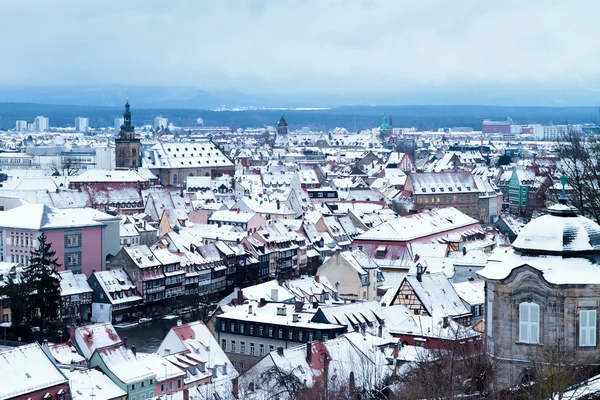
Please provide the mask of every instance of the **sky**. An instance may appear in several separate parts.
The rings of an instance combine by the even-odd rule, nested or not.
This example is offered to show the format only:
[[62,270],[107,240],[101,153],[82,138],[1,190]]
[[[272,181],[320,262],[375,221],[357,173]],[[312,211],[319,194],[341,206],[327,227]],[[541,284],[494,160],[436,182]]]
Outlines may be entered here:
[[1,29],[0,52],[0,86],[132,85],[176,86],[257,94],[346,97],[349,102],[380,101],[402,104],[436,104],[455,101],[472,104],[509,103],[572,105],[595,105],[600,97],[600,23],[600,1],[492,0],[196,0],[0,0]]

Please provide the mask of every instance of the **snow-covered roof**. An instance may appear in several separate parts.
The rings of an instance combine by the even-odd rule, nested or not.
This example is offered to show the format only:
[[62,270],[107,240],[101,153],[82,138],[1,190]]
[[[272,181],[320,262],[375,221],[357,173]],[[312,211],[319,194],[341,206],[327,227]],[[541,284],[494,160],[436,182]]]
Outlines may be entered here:
[[514,243],[513,247],[524,252],[532,252],[546,254],[570,253],[579,252],[600,252],[600,225],[587,218],[577,215],[572,207],[562,204],[557,204],[549,208],[549,214],[534,219],[523,227]]
[[79,212],[78,209],[59,209],[47,206],[44,204],[36,204],[24,203],[24,204],[6,211],[0,211],[0,226],[10,228],[27,229],[39,231],[39,230],[82,227],[100,227],[105,225],[96,221]]
[[87,282],[86,276],[82,274],[74,274],[70,269],[65,271],[60,271],[59,274],[61,279],[60,282],[60,286],[61,296],[67,296],[88,293],[94,292],[93,291]]
[[500,248],[495,250],[492,254],[485,268],[476,273],[486,279],[495,280],[501,280],[507,278],[514,269],[525,266],[531,267],[541,272],[545,280],[550,283],[559,285],[568,284],[577,284],[581,285],[596,284],[600,284],[600,268],[598,264],[588,258],[580,257],[574,257],[564,258],[559,255],[529,255],[520,253],[508,248]]
[[458,295],[462,300],[471,305],[483,304],[485,299],[485,281],[481,280],[476,280],[472,281],[468,281],[459,283],[452,283]]
[[132,350],[122,345],[121,346],[104,348],[98,351],[100,357],[108,369],[114,374],[117,379],[126,384],[133,384],[137,382],[144,381],[155,377],[156,375],[151,369],[137,359]]
[[151,179],[158,179],[154,175],[148,172],[143,175],[134,170],[110,170],[88,169],[70,179],[72,183],[83,183],[110,182],[114,183],[118,182],[120,183],[125,182],[129,183],[136,182],[145,182]]
[[358,235],[355,239],[360,240],[395,241],[407,241],[462,228],[473,225],[473,228],[480,228],[478,222],[474,219],[464,214],[454,207],[448,207],[426,211],[416,214],[391,219],[377,226],[362,234]]
[[89,325],[77,328],[74,336],[77,347],[84,357],[89,360],[94,352],[96,350],[116,345],[122,343],[121,339],[112,324],[108,323],[96,323],[98,324]]
[[86,359],[82,356],[81,356],[73,344],[69,341],[64,343],[48,344],[48,348],[50,352],[56,361],[60,364],[68,365],[74,363],[83,363]]
[[34,391],[40,391],[46,388],[61,384],[67,383],[67,379],[48,357],[39,344],[33,343],[0,352],[0,399],[9,399],[18,397]]
[[[142,297],[138,295],[136,287],[131,280],[125,270],[121,269],[113,269],[111,270],[94,272],[93,274],[96,278],[99,284],[107,296],[108,300],[113,304],[119,304],[129,302],[134,302],[141,301]],[[124,293],[124,297],[117,296],[116,299],[112,297],[112,293]]]
[[139,362],[155,373],[157,382],[160,382],[172,379],[177,377],[181,377],[185,376],[185,372],[178,368],[174,366],[171,362],[167,361],[164,357],[155,353],[148,353],[146,354],[138,355],[137,358]]
[[128,394],[111,380],[108,376],[96,369],[87,369],[83,370],[77,369],[71,371],[68,369],[61,369],[69,380],[71,400],[86,400],[90,398],[97,400],[110,400],[124,397]]
[[425,273],[421,275],[421,280],[418,279],[417,275],[407,275],[405,278],[411,286],[425,308],[430,315],[437,319],[447,316],[451,317],[465,315],[471,313],[466,308],[448,279],[445,274],[440,273],[429,274]]

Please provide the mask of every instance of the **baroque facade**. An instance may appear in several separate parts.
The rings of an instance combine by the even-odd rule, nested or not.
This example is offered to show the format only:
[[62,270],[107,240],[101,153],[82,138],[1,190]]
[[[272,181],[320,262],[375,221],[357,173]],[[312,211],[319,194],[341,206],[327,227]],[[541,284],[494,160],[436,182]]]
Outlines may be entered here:
[[500,388],[517,384],[536,377],[531,375],[533,366],[552,361],[543,358],[557,346],[562,346],[577,359],[587,359],[598,352],[598,308],[600,304],[600,226],[587,218],[577,215],[577,210],[566,204],[564,198],[561,203],[549,208],[549,213],[532,221],[524,227],[510,249],[503,248],[490,259],[485,269],[479,272],[486,284],[486,334],[490,354],[503,365],[496,383]]

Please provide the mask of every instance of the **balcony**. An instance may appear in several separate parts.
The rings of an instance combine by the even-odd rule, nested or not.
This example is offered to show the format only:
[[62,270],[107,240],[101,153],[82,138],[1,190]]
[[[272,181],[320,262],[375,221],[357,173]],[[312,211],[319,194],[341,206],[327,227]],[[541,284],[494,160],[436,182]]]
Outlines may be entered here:
[[160,286],[156,287],[153,287],[144,289],[144,293],[147,294],[151,294],[165,291],[165,286]]

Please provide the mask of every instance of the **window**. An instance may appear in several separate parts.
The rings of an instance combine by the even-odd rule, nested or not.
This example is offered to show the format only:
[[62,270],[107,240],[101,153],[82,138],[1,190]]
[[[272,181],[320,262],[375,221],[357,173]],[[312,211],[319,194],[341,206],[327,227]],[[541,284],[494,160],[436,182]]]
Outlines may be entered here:
[[230,329],[231,327],[230,331],[233,332],[235,331],[235,322],[231,322]]
[[178,389],[181,389],[182,385],[182,383],[181,379],[178,379],[177,381],[177,385]]
[[160,387],[161,393],[161,394],[164,393],[165,388],[164,387],[164,383],[161,383]]
[[535,303],[524,302],[519,305],[519,341],[522,343],[526,343],[535,344],[539,343],[539,323],[540,319],[539,310],[539,305]]
[[259,346],[259,356],[264,356],[265,352],[265,348],[264,344],[260,343]]
[[235,340],[231,340],[231,352],[234,353],[236,352],[236,344]]
[[135,390],[135,384],[133,384],[132,386],[131,384],[131,389],[134,390]]
[[221,344],[222,349],[225,351],[226,351],[226,347],[227,343],[226,339],[222,339]]
[[173,391],[173,381],[169,381],[169,393],[172,393]]
[[272,337],[273,335],[273,328],[271,327],[268,328],[268,333],[269,337]]
[[250,345],[249,350],[250,348],[250,355],[255,355],[255,344],[251,342]]
[[145,394],[140,394],[140,400],[145,400],[146,399]]
[[281,327],[278,331],[278,338],[281,339],[283,338],[283,330]]
[[288,332],[288,340],[293,340],[293,331],[290,329]]
[[67,247],[74,247],[79,245],[79,238],[77,234],[70,234],[66,235],[66,243]]
[[323,341],[327,341],[328,339],[328,335],[322,335],[322,339]]
[[240,352],[241,354],[245,354],[246,352],[246,343],[243,341],[241,341],[240,344]]
[[313,332],[309,332],[308,337],[308,341],[311,342],[313,341]]
[[254,335],[254,325],[250,325],[249,329],[249,333],[250,335]]
[[300,330],[298,333],[298,340],[301,341],[303,340],[303,331]]
[[245,329],[245,325],[244,323],[240,323],[240,333],[242,333],[243,334]]
[[274,345],[269,345],[269,352],[273,352],[274,350]]
[[221,323],[221,331],[223,331],[223,333],[226,329],[226,324],[223,320]]
[[579,346],[586,347],[591,347],[596,346],[596,310],[581,310],[579,313]]

